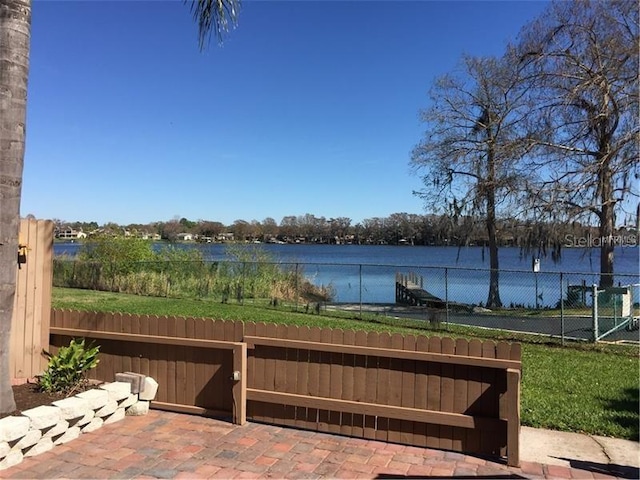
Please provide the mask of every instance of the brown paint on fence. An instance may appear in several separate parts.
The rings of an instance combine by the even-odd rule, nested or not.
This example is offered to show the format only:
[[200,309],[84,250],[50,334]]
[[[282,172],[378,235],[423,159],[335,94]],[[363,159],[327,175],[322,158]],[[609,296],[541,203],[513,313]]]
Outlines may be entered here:
[[[226,322],[207,319],[135,316],[53,310],[51,348],[67,343],[71,332],[95,337],[101,346],[101,361],[94,374],[96,379],[110,380],[119,371],[130,369],[154,377],[161,386],[153,406],[205,415],[225,415],[288,426],[419,446],[480,454],[507,455],[509,464],[518,464],[520,345],[458,339],[337,330],[258,323]],[[232,382],[233,370],[243,370],[243,383]]]
[[[432,338],[370,333],[361,334],[317,328],[308,343],[296,341],[305,338],[294,325],[275,335],[245,335],[250,357],[278,356],[277,349],[296,350],[298,378],[309,378],[312,385],[319,376],[317,387],[286,391],[252,384],[248,385],[248,417],[253,417],[254,408],[265,408],[269,403],[290,405],[318,410],[318,431],[338,432],[336,422],[340,421],[339,433],[400,443],[457,451],[497,455],[508,454],[510,465],[519,462],[508,450],[516,450],[514,436],[520,427],[511,427],[508,440],[507,423],[519,423],[519,416],[509,401],[510,396],[518,396],[507,389],[507,370],[519,373],[521,347],[511,344],[447,338]],[[262,373],[258,368],[253,372],[253,378],[270,375],[268,361]],[[514,372],[511,377],[512,389],[516,382]],[[309,350],[303,354],[306,344]],[[514,444],[507,449],[509,441]]]

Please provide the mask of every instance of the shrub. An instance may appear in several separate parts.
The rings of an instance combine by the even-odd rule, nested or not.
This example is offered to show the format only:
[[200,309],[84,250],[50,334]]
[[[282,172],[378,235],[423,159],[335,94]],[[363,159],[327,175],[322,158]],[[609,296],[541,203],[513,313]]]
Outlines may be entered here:
[[136,270],[136,265],[140,262],[149,261],[155,258],[151,241],[136,238],[100,236],[84,243],[79,255],[79,260],[92,263],[98,263],[102,265],[103,271],[109,278],[119,274],[119,275],[131,273]]
[[37,385],[40,390],[51,393],[72,393],[79,389],[87,380],[86,376],[88,371],[96,367],[99,362],[98,356],[99,350],[99,346],[90,345],[85,348],[85,338],[80,341],[72,339],[68,347],[61,347],[56,355],[52,355],[45,351],[44,353],[49,360],[47,368],[43,374],[37,377]]

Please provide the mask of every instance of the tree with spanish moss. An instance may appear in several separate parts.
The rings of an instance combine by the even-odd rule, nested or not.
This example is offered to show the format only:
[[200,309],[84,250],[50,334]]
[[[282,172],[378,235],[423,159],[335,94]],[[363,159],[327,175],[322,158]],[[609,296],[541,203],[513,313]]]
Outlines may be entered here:
[[528,118],[528,138],[537,145],[532,155],[528,156],[528,169],[538,175],[528,188],[534,210],[540,214],[539,220],[553,220],[558,217],[598,226],[600,247],[600,287],[608,287],[614,284],[614,256],[616,216],[633,216],[638,204],[640,166],[638,162],[640,137],[638,60],[640,56],[639,11],[638,1],[621,0],[603,1],[575,0],[554,2],[543,15],[522,30],[517,47],[517,65],[524,71],[532,106]]
[[424,187],[415,193],[424,200],[427,207],[434,212],[448,213],[454,222],[476,217],[483,218],[490,263],[489,288],[486,306],[490,308],[502,307],[499,290],[498,217],[514,205],[519,195],[524,173],[518,169],[518,162],[526,153],[526,143],[518,133],[526,110],[523,106],[525,99],[517,69],[512,68],[511,57],[503,58],[486,58],[464,57],[459,70],[436,79],[430,91],[431,106],[422,112],[421,117],[426,126],[425,137],[412,151],[411,164],[422,177]]

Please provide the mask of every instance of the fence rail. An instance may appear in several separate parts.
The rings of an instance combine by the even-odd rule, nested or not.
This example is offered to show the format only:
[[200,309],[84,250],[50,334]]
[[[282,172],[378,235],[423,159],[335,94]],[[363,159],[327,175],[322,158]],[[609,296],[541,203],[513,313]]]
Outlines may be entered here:
[[520,392],[521,350],[519,344],[433,337],[392,335],[384,333],[302,327],[259,323],[226,322],[207,319],[141,316],[52,310],[51,348],[54,352],[74,335],[99,340],[101,361],[92,376],[106,381],[121,371],[134,371],[157,378],[160,387],[153,407],[205,415],[230,415],[239,424],[246,418],[269,423],[412,445],[472,453],[506,456],[510,466],[519,464]]

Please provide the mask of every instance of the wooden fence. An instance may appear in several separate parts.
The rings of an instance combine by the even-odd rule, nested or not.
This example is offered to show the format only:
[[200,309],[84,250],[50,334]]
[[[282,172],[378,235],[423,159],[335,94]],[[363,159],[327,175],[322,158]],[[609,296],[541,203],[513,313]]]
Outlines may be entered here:
[[23,219],[20,224],[19,243],[20,247],[15,297],[11,331],[10,370],[12,379],[26,379],[41,373],[46,364],[41,352],[49,346],[49,325],[51,310],[52,267],[54,225],[52,221],[28,219]]
[[[119,371],[134,371],[154,377],[159,383],[158,395],[152,406],[183,412],[210,415],[230,415],[239,424],[245,419],[358,437],[425,447],[506,457],[510,466],[519,464],[520,394],[521,349],[519,344],[381,333],[313,328],[270,324],[215,321],[208,319],[154,317],[52,310],[51,349],[67,343],[72,335],[96,339],[101,346],[100,363],[94,374],[96,379],[109,380]],[[239,375],[240,381],[233,381],[234,371]]]

